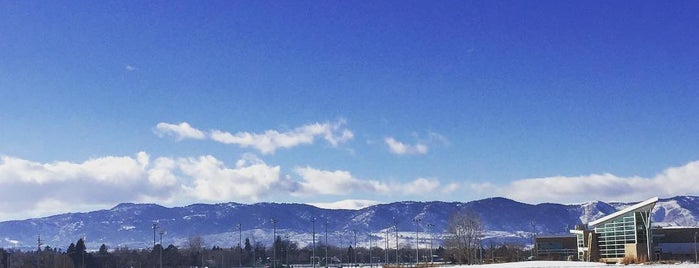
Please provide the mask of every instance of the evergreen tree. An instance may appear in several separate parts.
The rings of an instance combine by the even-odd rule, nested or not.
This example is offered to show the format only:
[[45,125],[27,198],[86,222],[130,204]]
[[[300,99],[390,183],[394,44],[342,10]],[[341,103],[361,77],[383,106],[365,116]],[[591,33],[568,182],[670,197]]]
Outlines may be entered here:
[[252,257],[253,255],[251,242],[250,242],[249,238],[247,238],[245,239],[244,248],[245,254],[244,263],[252,264]]

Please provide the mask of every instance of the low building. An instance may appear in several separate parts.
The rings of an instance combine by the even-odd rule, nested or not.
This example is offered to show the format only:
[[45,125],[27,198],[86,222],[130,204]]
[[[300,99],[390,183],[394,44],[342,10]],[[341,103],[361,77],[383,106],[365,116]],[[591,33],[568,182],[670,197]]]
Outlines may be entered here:
[[689,261],[696,261],[698,256],[697,239],[699,236],[699,227],[667,227],[663,228],[653,228],[653,243],[655,258],[655,260],[666,260]]
[[576,236],[571,234],[562,234],[564,235],[540,236],[535,237],[535,258],[538,260],[551,260],[562,261],[566,260],[577,259],[577,251]]

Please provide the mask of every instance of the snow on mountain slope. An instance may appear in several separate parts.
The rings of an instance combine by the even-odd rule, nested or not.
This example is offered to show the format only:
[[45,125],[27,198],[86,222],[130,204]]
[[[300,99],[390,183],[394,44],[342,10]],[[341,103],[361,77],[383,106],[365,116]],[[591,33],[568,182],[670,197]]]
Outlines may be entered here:
[[[122,246],[133,248],[144,248],[152,246],[153,232],[152,225],[155,220],[166,234],[162,240],[167,244],[183,245],[190,237],[201,236],[209,246],[231,246],[237,244],[237,240],[230,238],[238,234],[237,225],[241,224],[243,238],[253,238],[265,244],[272,243],[274,226],[279,236],[288,236],[302,245],[312,241],[312,232],[315,228],[317,237],[327,229],[329,243],[339,244],[341,239],[347,242],[356,231],[359,245],[368,245],[370,236],[376,240],[384,236],[387,229],[394,236],[397,227],[400,243],[410,243],[418,232],[422,243],[428,243],[427,237],[434,237],[438,240],[445,236],[450,218],[455,212],[470,210],[480,215],[485,230],[484,237],[485,242],[530,244],[533,234],[556,234],[565,233],[576,225],[598,219],[630,204],[618,203],[590,202],[578,205],[544,204],[527,204],[504,198],[489,198],[466,203],[454,202],[416,202],[410,201],[376,205],[357,210],[340,210],[324,209],[302,204],[286,204],[268,203],[246,204],[231,203],[217,204],[195,204],[183,207],[168,208],[153,204],[120,204],[111,209],[82,213],[70,213],[28,220],[0,222],[0,247],[34,247],[39,234],[46,245],[57,248],[63,248],[85,236],[89,248],[96,249],[103,243],[111,247]],[[653,218],[657,225],[668,226],[696,226],[699,213],[699,197],[682,196],[659,200]],[[414,221],[417,218],[421,219],[417,226]],[[271,219],[276,219],[277,223],[273,224]]]

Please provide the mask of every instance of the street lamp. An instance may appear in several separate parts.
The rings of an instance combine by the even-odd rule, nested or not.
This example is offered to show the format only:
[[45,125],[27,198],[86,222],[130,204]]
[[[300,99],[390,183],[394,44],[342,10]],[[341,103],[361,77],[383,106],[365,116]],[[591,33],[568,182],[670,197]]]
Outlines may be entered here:
[[422,219],[418,218],[416,218],[412,220],[415,222],[416,228],[416,267],[419,263],[419,223],[420,223]]
[[157,221],[153,221],[152,225],[153,233],[153,247],[155,247],[156,243],[156,231],[159,227],[158,228],[158,223]]
[[396,264],[399,264],[399,249],[398,232],[398,222],[396,218],[395,217],[393,218],[394,224],[395,233],[396,247]]
[[163,266],[162,256],[163,250],[162,242],[162,238],[165,233],[162,229],[159,232],[160,238],[159,243],[160,241],[160,247],[159,258],[160,268],[164,267]]
[[536,244],[536,228],[535,223],[536,222],[532,221],[531,224],[533,232],[532,235],[532,243],[533,241],[531,252],[531,258],[534,259],[535,250]]
[[242,226],[240,223],[236,225],[238,226],[237,227],[239,232],[239,241],[238,245],[239,251],[239,267],[242,267]]
[[370,268],[374,267],[373,266],[372,254],[371,250],[372,246],[372,242],[371,233],[367,233],[367,234],[369,241],[369,260]]
[[315,230],[315,218],[311,218],[312,226],[312,263],[312,267],[315,268]]
[[327,227],[328,223],[327,218],[324,223],[325,231],[325,264],[326,268],[328,267],[328,238]]
[[271,221],[273,224],[273,244],[272,242],[273,250],[273,258],[272,263],[273,261],[272,267],[275,268],[276,268],[276,251],[277,247],[276,242],[276,227],[277,219],[273,218],[272,217]]
[[357,230],[355,229],[353,230],[354,236],[354,261],[359,267],[359,263],[357,261]]
[[388,257],[389,243],[388,238],[389,240],[389,232],[390,226],[391,225],[387,226],[385,233],[385,262],[383,263],[388,264]]
[[430,255],[429,260],[430,258],[430,263],[433,263],[433,243],[432,245],[433,238],[432,227],[436,226],[435,225],[430,223],[431,224],[427,224],[428,230],[430,237]]
[[340,265],[341,267],[344,259],[343,244],[343,240],[342,233],[340,233],[339,232],[338,237],[340,241]]

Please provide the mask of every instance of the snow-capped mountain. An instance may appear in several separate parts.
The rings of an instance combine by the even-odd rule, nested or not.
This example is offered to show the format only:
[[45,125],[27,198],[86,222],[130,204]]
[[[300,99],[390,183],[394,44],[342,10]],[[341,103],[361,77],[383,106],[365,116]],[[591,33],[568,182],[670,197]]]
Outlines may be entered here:
[[[274,231],[278,236],[286,237],[302,245],[311,244],[312,232],[316,232],[316,242],[324,242],[326,229],[328,234],[328,243],[337,245],[352,242],[356,231],[358,244],[366,246],[370,243],[382,244],[388,231],[393,246],[397,226],[400,243],[413,242],[416,234],[421,238],[421,243],[428,243],[428,238],[441,239],[447,232],[447,227],[450,216],[460,210],[471,210],[480,215],[485,229],[485,239],[503,243],[531,244],[532,233],[543,234],[560,234],[577,225],[595,220],[632,204],[620,203],[589,202],[577,205],[567,205],[546,203],[534,205],[522,203],[503,198],[490,198],[466,203],[458,202],[400,202],[376,205],[357,210],[340,210],[324,209],[302,204],[257,203],[253,204],[226,203],[220,204],[195,204],[183,207],[169,208],[152,204],[120,204],[111,209],[82,213],[70,213],[35,219],[0,222],[0,247],[36,248],[39,234],[44,245],[63,249],[84,236],[90,249],[97,249],[102,243],[112,247],[146,248],[152,246],[154,239],[159,241],[162,230],[163,244],[185,245],[189,237],[202,237],[206,245],[228,247],[236,245],[240,236],[266,244],[271,244]],[[699,215],[699,197],[682,196],[660,200],[656,206],[653,218],[657,226],[696,226]],[[153,225],[156,221],[159,228],[154,234]],[[415,219],[420,219],[417,226]]]

